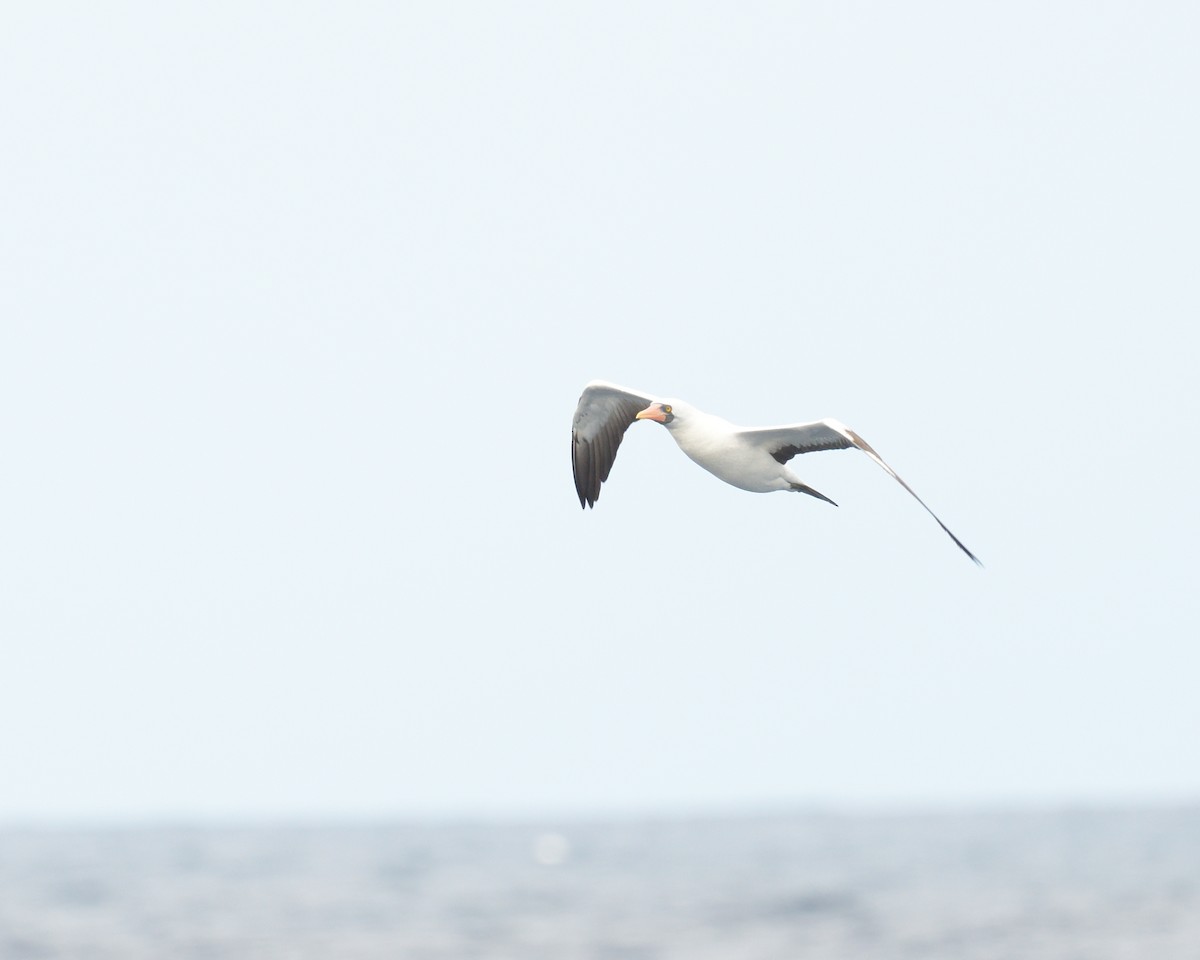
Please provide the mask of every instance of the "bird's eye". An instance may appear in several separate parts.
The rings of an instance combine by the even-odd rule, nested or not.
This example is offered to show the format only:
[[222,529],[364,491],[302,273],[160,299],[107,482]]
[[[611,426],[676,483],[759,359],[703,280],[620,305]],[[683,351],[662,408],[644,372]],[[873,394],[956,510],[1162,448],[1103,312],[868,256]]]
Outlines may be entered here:
[[664,413],[668,414],[672,413],[672,407],[669,405],[664,405],[663,409]]

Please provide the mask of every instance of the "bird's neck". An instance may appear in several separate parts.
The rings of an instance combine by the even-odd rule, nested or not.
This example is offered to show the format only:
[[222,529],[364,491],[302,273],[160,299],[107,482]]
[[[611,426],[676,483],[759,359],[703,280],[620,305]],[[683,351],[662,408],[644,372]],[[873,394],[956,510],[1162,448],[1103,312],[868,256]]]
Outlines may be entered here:
[[691,408],[686,417],[678,418],[667,425],[677,443],[684,447],[690,441],[695,441],[705,438],[715,438],[735,432],[738,428],[722,418]]

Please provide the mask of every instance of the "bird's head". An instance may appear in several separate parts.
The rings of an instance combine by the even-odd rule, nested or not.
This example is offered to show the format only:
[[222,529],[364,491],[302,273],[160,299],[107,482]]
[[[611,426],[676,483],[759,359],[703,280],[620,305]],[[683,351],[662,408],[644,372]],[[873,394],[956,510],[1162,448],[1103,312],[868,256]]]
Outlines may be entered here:
[[635,420],[651,420],[666,425],[673,423],[677,415],[675,402],[654,402],[636,414]]

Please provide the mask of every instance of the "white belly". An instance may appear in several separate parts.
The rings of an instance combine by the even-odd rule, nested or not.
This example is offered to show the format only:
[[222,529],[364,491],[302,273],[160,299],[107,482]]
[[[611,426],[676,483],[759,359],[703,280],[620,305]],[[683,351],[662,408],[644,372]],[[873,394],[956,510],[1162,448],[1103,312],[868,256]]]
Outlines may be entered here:
[[790,484],[785,475],[785,468],[761,448],[750,445],[733,433],[710,433],[699,436],[678,432],[674,437],[685,454],[701,467],[731,485],[750,492],[770,492],[789,489]]

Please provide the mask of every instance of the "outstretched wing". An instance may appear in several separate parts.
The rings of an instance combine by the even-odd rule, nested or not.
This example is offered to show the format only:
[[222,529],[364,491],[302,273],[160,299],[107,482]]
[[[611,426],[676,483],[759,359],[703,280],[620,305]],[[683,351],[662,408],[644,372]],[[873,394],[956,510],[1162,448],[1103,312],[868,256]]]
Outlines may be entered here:
[[741,431],[741,435],[763,447],[781,464],[785,464],[798,454],[827,450],[846,449],[856,445],[847,432],[838,429],[841,425],[828,419],[814,422],[763,428],[749,428]]
[[747,429],[741,432],[742,436],[766,449],[779,463],[784,464],[798,454],[824,450],[856,448],[865,453],[913,496],[964,553],[977,565],[982,566],[981,562],[936,515],[915,492],[882,458],[866,441],[839,421],[827,419],[815,422],[773,427]]
[[601,484],[607,480],[625,431],[635,420],[636,414],[652,403],[654,398],[604,381],[592,381],[584,388],[573,419],[571,451],[574,479],[581,506],[593,506],[600,495]]

